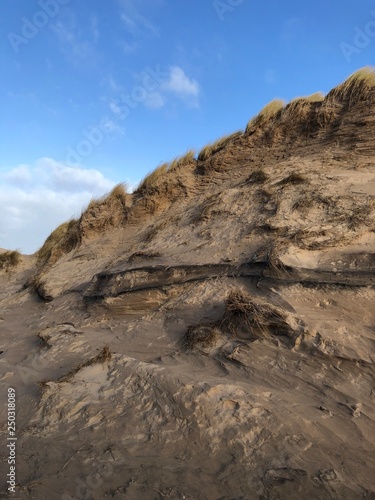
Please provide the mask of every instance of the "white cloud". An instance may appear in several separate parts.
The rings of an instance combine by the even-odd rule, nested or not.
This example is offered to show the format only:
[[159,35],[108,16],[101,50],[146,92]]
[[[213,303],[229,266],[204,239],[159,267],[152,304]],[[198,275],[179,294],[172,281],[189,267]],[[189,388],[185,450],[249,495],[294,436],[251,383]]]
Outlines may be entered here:
[[147,95],[147,97],[144,102],[145,106],[151,109],[159,109],[165,105],[165,100],[163,96],[160,93],[156,92],[152,92]]
[[183,101],[188,107],[199,108],[199,102],[200,86],[197,80],[188,77],[183,68],[176,66],[172,66],[169,70],[169,77],[161,84],[161,90],[165,94],[169,93],[174,95]]
[[2,216],[0,222],[0,248],[18,249],[25,253],[31,253],[37,250],[43,243],[46,237],[60,224],[73,216],[78,216],[83,208],[93,196],[100,196],[111,189],[115,183],[104,176],[100,171],[93,169],[73,168],[49,158],[43,158],[30,165],[20,165],[10,169],[0,169],[0,212]]
[[[153,79],[152,70],[148,68],[141,72],[133,74],[134,82],[134,89],[139,86],[144,89],[144,95],[141,101],[136,102],[134,108],[139,102],[144,106],[152,110],[157,110],[166,106],[168,102],[179,98],[187,107],[194,108],[199,108],[199,104],[200,86],[197,80],[188,76],[184,69],[176,65],[161,71],[158,65],[154,72],[158,77],[158,79]],[[126,119],[129,113],[127,102],[127,98],[132,95],[129,84],[127,89],[122,85],[111,77],[107,77],[105,81],[110,91],[110,95],[101,97],[108,106],[111,112],[116,120],[122,120]],[[154,87],[150,89],[150,80]]]
[[186,74],[182,68],[177,66],[172,66],[170,69],[170,74],[168,79],[163,85],[163,89],[172,91],[182,96],[192,96],[197,97],[200,90],[198,82],[194,79],[190,79]]
[[5,178],[8,182],[13,183],[20,185],[27,184],[31,182],[32,180],[32,175],[31,173],[28,165],[21,165],[17,167],[16,167],[10,171],[5,174]]

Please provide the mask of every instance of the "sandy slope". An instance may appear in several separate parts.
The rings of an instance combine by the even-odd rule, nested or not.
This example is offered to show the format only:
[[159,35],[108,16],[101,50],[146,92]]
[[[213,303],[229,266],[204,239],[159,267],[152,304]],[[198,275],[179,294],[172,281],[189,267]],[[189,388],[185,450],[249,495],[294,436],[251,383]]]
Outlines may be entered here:
[[[129,223],[83,239],[82,244],[39,272],[33,287],[24,288],[35,272],[35,261],[30,257],[17,268],[0,274],[1,395],[11,386],[17,390],[17,494],[18,498],[55,499],[179,499],[375,499],[374,380],[375,340],[374,277],[375,273],[373,127],[366,125],[356,143],[352,138],[355,120],[368,120],[375,115],[368,106],[360,106],[327,132],[288,145],[285,137],[254,149],[249,137],[240,138],[205,163],[198,163],[198,173],[183,174],[187,193],[146,214],[135,206]],[[229,299],[233,291],[263,312],[262,323],[255,324],[253,316],[231,309]],[[266,175],[261,181],[249,177],[260,167]],[[104,346],[108,346],[112,356],[97,360]],[[192,349],[185,350],[181,341],[188,333]],[[4,407],[1,416],[1,428],[6,439]],[[6,469],[6,452],[3,447],[0,455]],[[203,336],[214,328],[212,339]],[[7,485],[1,476],[3,493]]]

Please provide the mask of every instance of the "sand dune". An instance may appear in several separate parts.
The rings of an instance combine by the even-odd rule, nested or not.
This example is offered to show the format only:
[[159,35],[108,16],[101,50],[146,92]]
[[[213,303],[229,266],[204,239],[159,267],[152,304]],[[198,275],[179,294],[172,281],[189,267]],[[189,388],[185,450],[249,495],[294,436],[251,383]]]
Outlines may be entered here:
[[[374,168],[375,74],[363,71],[329,93],[325,99],[300,99],[283,108],[271,106],[248,124],[246,131],[209,146],[196,159],[190,155],[154,173],[131,195],[119,186],[105,198],[92,202],[79,218],[56,229],[39,253],[0,270],[0,380],[2,395],[12,386],[17,393],[17,497],[43,499],[260,499],[375,499],[375,404],[374,381],[375,341],[375,235]],[[6,439],[6,411],[1,412],[1,431]],[[7,487],[4,474],[0,490],[5,494]],[[7,469],[5,451],[1,458]]]

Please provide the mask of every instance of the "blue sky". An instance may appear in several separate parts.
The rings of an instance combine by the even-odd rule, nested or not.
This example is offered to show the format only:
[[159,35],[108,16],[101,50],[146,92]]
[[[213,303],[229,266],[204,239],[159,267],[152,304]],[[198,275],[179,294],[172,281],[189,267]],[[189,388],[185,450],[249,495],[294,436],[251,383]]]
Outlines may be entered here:
[[2,0],[0,22],[0,111],[0,248],[17,248],[26,253],[34,252],[58,224],[79,213],[92,197],[102,195],[118,182],[127,181],[134,186],[146,174],[161,162],[171,159],[191,148],[198,150],[207,143],[225,134],[245,127],[248,120],[273,98],[278,97],[286,100],[318,91],[327,92],[361,66],[374,65],[375,45],[375,2],[367,0],[314,1],[280,0],[131,0]]

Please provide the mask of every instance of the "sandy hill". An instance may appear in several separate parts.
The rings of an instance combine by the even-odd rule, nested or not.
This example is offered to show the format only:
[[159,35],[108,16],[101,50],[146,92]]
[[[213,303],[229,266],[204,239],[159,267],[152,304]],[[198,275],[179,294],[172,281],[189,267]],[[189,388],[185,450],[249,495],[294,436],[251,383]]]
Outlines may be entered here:
[[[375,73],[365,68],[323,97],[320,93],[286,103],[273,101],[248,123],[246,129],[206,146],[197,157],[192,151],[155,169],[131,195],[120,184],[108,195],[91,203],[78,219],[58,227],[34,256],[26,259],[3,253],[0,268],[0,381],[2,394],[14,387],[17,395],[17,497],[41,499],[268,499],[375,499],[375,399],[374,376],[375,346],[375,168]],[[7,437],[5,410],[0,421],[3,437]],[[5,495],[7,487],[5,473],[0,488]],[[7,471],[7,452],[3,447],[2,460]]]

